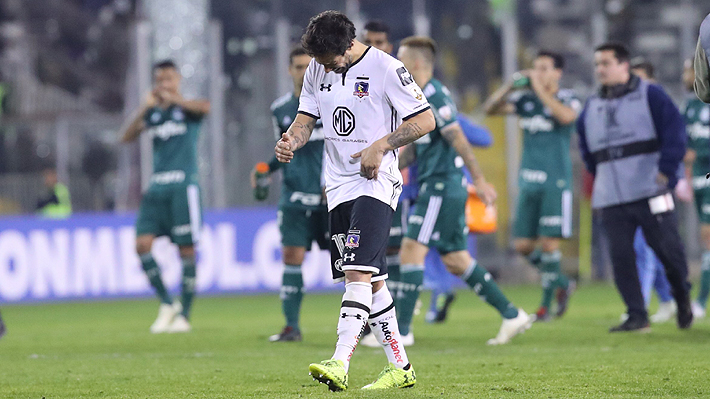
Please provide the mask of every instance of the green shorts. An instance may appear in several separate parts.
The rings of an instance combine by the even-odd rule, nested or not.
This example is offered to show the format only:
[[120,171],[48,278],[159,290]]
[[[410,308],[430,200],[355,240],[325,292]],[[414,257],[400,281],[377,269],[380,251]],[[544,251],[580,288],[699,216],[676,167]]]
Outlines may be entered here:
[[413,213],[409,216],[406,237],[417,241],[431,248],[435,248],[443,255],[448,253],[467,249],[467,238],[468,230],[465,220],[465,206],[468,195],[465,188],[459,183],[451,183],[435,182],[422,185]]
[[283,246],[305,247],[309,251],[313,241],[316,241],[320,249],[329,250],[330,243],[330,239],[328,231],[328,213],[325,207],[313,210],[290,207],[286,208],[280,208],[278,212],[278,222],[282,238],[281,242]]
[[404,200],[399,202],[396,211],[394,212],[392,224],[390,230],[388,244],[388,248],[397,248],[401,247],[401,242],[407,231],[407,216],[409,215],[410,205],[410,200]]
[[172,242],[180,246],[197,245],[202,224],[202,212],[199,186],[195,184],[172,184],[159,187],[152,186],[144,193],[140,204],[136,226],[136,235],[169,236]]
[[698,214],[699,221],[703,224],[710,224],[710,187],[706,187],[694,190],[695,203]]
[[572,228],[572,194],[567,183],[557,185],[543,184],[529,184],[521,185],[517,200],[516,215],[513,229],[515,237],[534,239],[540,237],[567,238],[571,236]]

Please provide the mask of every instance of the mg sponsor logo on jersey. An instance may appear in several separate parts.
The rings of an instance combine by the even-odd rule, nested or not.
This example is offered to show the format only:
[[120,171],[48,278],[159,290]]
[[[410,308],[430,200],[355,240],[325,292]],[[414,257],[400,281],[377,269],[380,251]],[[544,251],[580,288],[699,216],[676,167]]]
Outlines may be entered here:
[[165,141],[172,137],[176,136],[183,135],[187,132],[187,127],[185,123],[177,123],[173,121],[167,121],[160,125],[152,127],[148,131],[152,137],[159,138]]
[[526,169],[521,169],[520,174],[523,180],[527,182],[534,183],[542,183],[546,182],[547,178],[547,173],[543,171],[534,170]]
[[152,175],[151,179],[151,183],[161,185],[179,183],[185,182],[185,172],[178,170],[176,171],[171,171],[156,173]]
[[347,136],[351,134],[355,127],[355,117],[353,113],[347,107],[339,106],[334,109],[333,115],[333,127],[336,133],[340,136]]
[[554,127],[553,122],[541,115],[536,115],[529,118],[520,118],[520,127],[534,134],[535,133],[543,131],[552,131]]
[[697,122],[687,126],[686,130],[689,137],[694,140],[703,139],[710,139],[710,125],[707,125],[700,122]]

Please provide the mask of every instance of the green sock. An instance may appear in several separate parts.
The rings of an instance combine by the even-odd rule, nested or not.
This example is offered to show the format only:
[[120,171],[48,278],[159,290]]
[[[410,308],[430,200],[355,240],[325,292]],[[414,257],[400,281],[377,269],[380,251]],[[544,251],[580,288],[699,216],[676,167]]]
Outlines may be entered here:
[[502,317],[506,319],[511,319],[518,316],[518,310],[506,297],[499,288],[485,268],[479,266],[474,259],[471,264],[461,277],[479,296],[483,300],[498,310]]
[[196,261],[194,256],[190,257],[181,257],[182,262],[183,274],[181,288],[182,315],[187,319],[189,319],[189,313],[194,297],[196,285]]
[[701,306],[706,307],[707,300],[710,293],[710,251],[705,251],[702,256],[701,271],[701,279],[700,290],[698,296],[697,301]]
[[400,295],[399,291],[400,275],[400,258],[398,254],[393,255],[387,255],[386,259],[387,261],[388,274],[388,278],[386,282],[388,288],[392,296],[396,311],[398,312],[399,308],[399,299]]
[[555,290],[559,285],[565,287],[568,282],[565,276],[564,281],[560,281],[561,271],[560,261],[561,257],[560,251],[544,252],[541,258],[541,283],[543,290],[543,294],[541,302],[541,307],[550,308]]
[[530,262],[532,266],[539,270],[541,270],[541,261],[542,253],[541,249],[537,248],[535,248],[531,253],[526,256],[526,259]]
[[303,281],[301,265],[285,265],[282,280],[282,284],[280,296],[282,303],[282,310],[286,320],[286,325],[295,329],[299,329],[299,317],[301,304],[303,296]]
[[172,299],[164,285],[161,276],[161,272],[151,253],[150,252],[140,255],[141,265],[151,285],[154,289],[161,302],[165,304],[172,304]]
[[410,329],[417,300],[422,287],[424,276],[424,265],[405,264],[400,266],[400,299],[398,303],[400,307],[398,313],[397,320],[401,336],[409,334]]

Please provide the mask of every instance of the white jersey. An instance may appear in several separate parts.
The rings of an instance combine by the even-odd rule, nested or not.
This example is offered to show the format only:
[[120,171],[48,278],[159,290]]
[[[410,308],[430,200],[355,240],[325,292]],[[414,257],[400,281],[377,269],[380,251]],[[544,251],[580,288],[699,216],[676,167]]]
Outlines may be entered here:
[[430,108],[426,98],[402,63],[386,53],[369,46],[362,56],[352,64],[345,74],[326,73],[323,66],[312,60],[305,74],[298,112],[322,120],[326,154],[324,168],[327,201],[329,211],[343,203],[364,195],[378,199],[396,209],[402,185],[402,179],[398,166],[398,150],[386,153],[383,157],[376,180],[368,180],[360,175],[360,159],[351,159],[352,155],[364,149],[395,130],[402,122]]

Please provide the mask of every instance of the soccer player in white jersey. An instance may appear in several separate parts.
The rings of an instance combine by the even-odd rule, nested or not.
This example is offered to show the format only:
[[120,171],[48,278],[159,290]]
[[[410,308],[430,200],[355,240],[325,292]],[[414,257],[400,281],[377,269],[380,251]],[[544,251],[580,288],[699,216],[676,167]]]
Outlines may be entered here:
[[401,190],[401,175],[398,169],[398,148],[419,139],[435,127],[435,118],[424,95],[402,63],[391,56],[356,40],[354,25],[344,14],[334,11],[325,11],[311,19],[302,40],[303,46],[313,58],[306,72],[297,117],[276,145],[275,152],[280,162],[289,162],[308,140],[318,118],[322,119],[326,154],[324,170],[330,227],[332,272],[335,282],[345,281],[345,293],[342,299],[337,329],[338,338],[333,359],[309,365],[310,375],[334,391],[347,389],[349,363],[365,323],[369,323],[373,332],[384,348],[389,363],[374,382],[362,389],[399,388],[413,386],[416,381],[415,373],[401,344],[392,296],[384,283],[387,273],[385,255],[391,221]]

